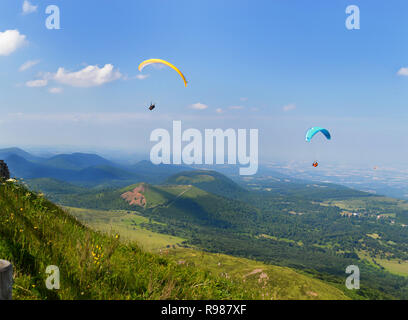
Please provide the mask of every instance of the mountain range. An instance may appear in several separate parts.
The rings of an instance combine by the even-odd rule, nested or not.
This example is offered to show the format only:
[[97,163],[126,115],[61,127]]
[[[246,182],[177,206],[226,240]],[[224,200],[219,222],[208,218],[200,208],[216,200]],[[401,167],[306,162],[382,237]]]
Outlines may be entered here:
[[0,159],[5,160],[12,176],[25,179],[50,178],[79,185],[93,187],[100,185],[109,185],[122,186],[141,181],[145,181],[153,183],[157,183],[162,181],[173,174],[187,169],[188,167],[168,165],[154,165],[148,161],[141,161],[132,165],[124,165],[113,162],[94,154],[79,153],[67,154],[62,154],[46,158],[36,157],[25,151],[18,148],[9,148],[7,149],[0,149]]

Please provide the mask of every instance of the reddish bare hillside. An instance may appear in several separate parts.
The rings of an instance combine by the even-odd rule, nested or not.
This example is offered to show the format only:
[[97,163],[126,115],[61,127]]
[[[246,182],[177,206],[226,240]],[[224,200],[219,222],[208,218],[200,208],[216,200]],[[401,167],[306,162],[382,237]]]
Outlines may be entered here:
[[125,200],[131,205],[135,205],[143,207],[146,205],[146,201],[145,196],[141,193],[145,191],[145,188],[143,184],[141,184],[131,191],[122,194],[121,197]]

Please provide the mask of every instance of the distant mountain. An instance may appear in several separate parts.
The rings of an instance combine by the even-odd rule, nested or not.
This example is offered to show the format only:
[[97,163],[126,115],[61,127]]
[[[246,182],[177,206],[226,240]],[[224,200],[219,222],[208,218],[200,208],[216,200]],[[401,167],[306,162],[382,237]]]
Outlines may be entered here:
[[125,167],[129,171],[135,173],[139,176],[141,176],[143,181],[150,183],[154,183],[154,184],[162,182],[170,176],[183,171],[190,170],[192,169],[188,167],[181,165],[170,165],[162,164],[156,165],[147,160],[143,160],[133,165]]
[[96,166],[89,167],[79,171],[75,177],[69,181],[90,181],[95,183],[100,182],[112,180],[134,180],[134,182],[138,181],[142,181],[142,178],[138,175],[117,167],[106,165],[102,165]]
[[73,173],[72,171],[51,167],[33,162],[15,154],[12,154],[4,158],[9,168],[12,177],[14,177],[27,179],[48,177],[62,180],[66,180],[71,178]]
[[150,183],[160,183],[172,175],[185,170],[190,170],[190,168],[185,166],[171,165],[155,165],[150,162],[145,160],[132,165],[127,166],[115,163],[95,154],[80,153],[66,154],[60,154],[47,159],[34,156],[23,150],[18,148],[10,148],[6,149],[0,149],[0,159],[4,159],[9,166],[12,176],[27,179],[48,178],[55,179],[67,182],[71,182],[91,187],[98,185],[102,188],[111,187],[122,187],[134,183],[144,181]]
[[118,166],[113,163],[95,154],[77,153],[71,154],[62,154],[54,156],[44,161],[43,164],[58,168],[64,169],[79,170],[95,166]]
[[222,174],[215,171],[205,170],[196,170],[192,171],[184,171],[174,175],[168,178],[163,184],[184,185],[192,185],[197,187],[205,191],[218,195],[229,198],[236,199],[241,198],[246,195],[247,191],[229,178]]
[[19,148],[6,148],[4,149],[0,149],[0,159],[5,159],[12,155],[16,155],[27,160],[32,161],[39,161],[44,159],[31,154]]
[[141,181],[141,179],[138,175],[116,167],[107,165],[91,166],[81,170],[64,169],[40,163],[32,162],[14,154],[4,158],[9,167],[11,174],[11,176],[25,179],[50,178],[75,183],[82,183],[91,186],[106,182],[110,182],[120,180],[125,180],[124,184]]
[[55,195],[62,194],[79,193],[83,193],[88,191],[88,189],[74,185],[69,183],[54,179],[50,178],[38,178],[34,179],[27,180],[28,186],[29,184],[30,189],[36,192],[41,192],[46,194],[46,195],[50,194]]

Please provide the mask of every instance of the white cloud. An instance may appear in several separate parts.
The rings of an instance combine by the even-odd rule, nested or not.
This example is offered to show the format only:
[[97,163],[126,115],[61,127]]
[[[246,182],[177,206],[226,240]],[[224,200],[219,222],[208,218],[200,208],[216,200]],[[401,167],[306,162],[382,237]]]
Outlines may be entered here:
[[106,64],[104,67],[100,68],[97,66],[88,66],[81,70],[76,72],[68,72],[62,67],[58,69],[57,73],[51,76],[53,80],[63,84],[75,87],[94,87],[102,85],[122,78],[122,74],[117,70],[115,70],[113,64]]
[[200,103],[197,103],[193,104],[189,107],[196,110],[203,110],[208,108],[208,106],[204,104]]
[[43,87],[47,86],[48,82],[47,80],[43,79],[37,79],[39,80],[34,80],[26,82],[26,86],[29,87]]
[[52,88],[51,89],[50,87],[49,92],[53,94],[58,94],[63,92],[63,89],[62,88],[54,87]]
[[241,110],[245,108],[242,106],[230,106],[229,109],[234,110]]
[[400,69],[397,74],[403,76],[408,76],[408,67],[404,67]]
[[215,111],[220,114],[221,113],[224,111],[220,108],[217,108]]
[[294,104],[287,104],[289,105],[285,105],[283,108],[283,111],[286,112],[296,109],[296,105]]
[[143,80],[149,77],[149,75],[145,74],[147,75],[141,74],[140,75],[136,75],[136,78],[140,80]]
[[18,30],[7,30],[3,32],[0,32],[0,55],[7,56],[9,55],[21,47],[26,43],[26,36],[21,34]]
[[36,61],[28,61],[23,64],[19,69],[20,72],[25,71],[32,67],[36,65],[41,61],[38,60],[34,60]]
[[25,0],[22,7],[23,13],[24,14],[29,14],[34,12],[37,11],[38,6],[34,5],[33,5],[27,0]]
[[247,99],[249,98],[244,97],[241,97],[240,100],[244,102],[249,100]]

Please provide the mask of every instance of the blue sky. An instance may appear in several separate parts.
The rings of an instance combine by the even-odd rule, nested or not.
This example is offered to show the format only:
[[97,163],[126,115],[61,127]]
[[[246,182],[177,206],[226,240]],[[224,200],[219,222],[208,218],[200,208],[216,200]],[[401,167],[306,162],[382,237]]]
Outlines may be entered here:
[[[376,163],[400,162],[408,156],[407,128],[408,76],[398,75],[398,71],[408,69],[408,3],[402,0],[389,2],[373,0],[358,1],[324,0],[211,1],[55,0],[30,0],[27,12],[23,12],[23,0],[2,0],[0,6],[0,31],[17,30],[24,41],[17,42],[15,50],[2,54],[0,33],[0,137],[0,146],[76,146],[80,148],[119,149],[147,153],[152,145],[149,141],[150,132],[157,127],[171,128],[172,120],[182,120],[184,128],[258,128],[260,132],[260,151],[262,159],[286,161],[308,159],[313,156],[304,141],[304,132],[311,126],[325,126],[332,132],[333,140],[328,143],[321,141],[323,160],[330,161]],[[138,63],[149,58],[162,58],[174,63],[183,71],[189,81],[189,86],[185,88],[175,72],[169,69],[145,68],[146,79],[139,79]],[[361,30],[347,30],[345,9],[349,4],[359,5],[361,18]],[[49,4],[60,7],[61,30],[47,30],[45,9]],[[83,69],[90,66],[97,68],[93,78],[81,80]],[[106,64],[113,66],[107,78],[98,79]],[[157,102],[157,111],[147,112],[145,106],[151,101]],[[20,72],[21,66],[31,61],[31,67]],[[199,103],[207,107],[201,110],[193,108]],[[55,76],[62,67],[62,77]]]

